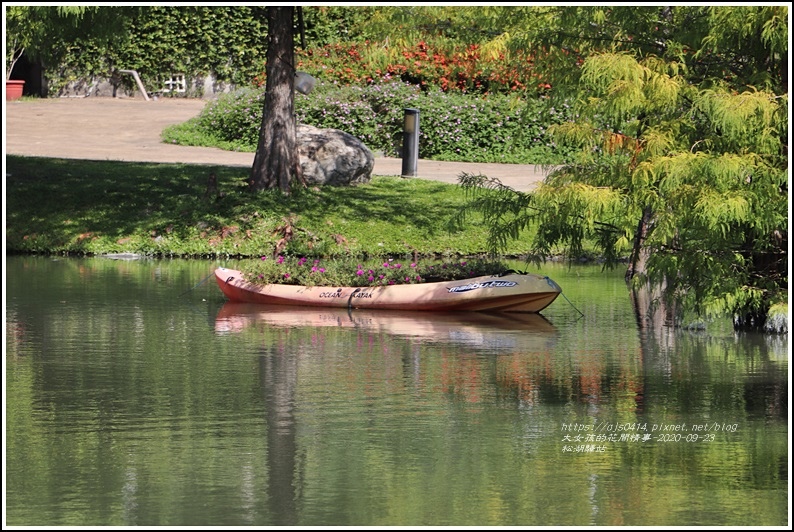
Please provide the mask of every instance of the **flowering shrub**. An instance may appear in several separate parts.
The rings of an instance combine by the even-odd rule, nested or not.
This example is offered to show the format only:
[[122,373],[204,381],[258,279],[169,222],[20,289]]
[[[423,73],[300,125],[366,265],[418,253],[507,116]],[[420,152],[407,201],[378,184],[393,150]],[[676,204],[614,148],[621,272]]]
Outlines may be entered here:
[[286,284],[308,286],[382,286],[400,284],[413,284],[464,279],[486,275],[497,275],[506,273],[509,269],[500,262],[476,259],[450,262],[429,262],[422,264],[409,260],[382,259],[365,261],[297,258],[280,255],[274,259],[263,255],[260,260],[252,261],[240,267],[247,280],[259,284]]
[[[447,92],[436,89],[421,91],[419,87],[398,80],[362,86],[345,86],[324,82],[318,83],[311,95],[296,95],[295,105],[298,122],[324,128],[340,129],[359,138],[372,150],[393,157],[401,156],[404,108],[416,108],[420,110],[419,156],[426,159],[515,163],[553,164],[562,162],[572,150],[555,144],[547,133],[548,126],[568,120],[572,114],[565,103],[558,110],[545,98],[520,100],[510,95],[494,94],[486,96]],[[264,98],[263,90],[241,89],[212,101],[191,125],[218,142],[223,148],[251,151],[256,149]]]
[[[533,53],[527,52],[500,53],[495,57],[483,53],[478,44],[462,44],[439,39],[433,42],[420,41],[411,46],[394,47],[381,42],[347,43],[334,43],[321,47],[298,51],[296,61],[298,68],[323,79],[342,84],[375,84],[391,80],[399,80],[424,88],[437,88],[445,92],[484,93],[523,91],[529,89],[546,90],[550,87],[534,69],[535,57]],[[256,83],[264,84],[264,75],[256,77]]]

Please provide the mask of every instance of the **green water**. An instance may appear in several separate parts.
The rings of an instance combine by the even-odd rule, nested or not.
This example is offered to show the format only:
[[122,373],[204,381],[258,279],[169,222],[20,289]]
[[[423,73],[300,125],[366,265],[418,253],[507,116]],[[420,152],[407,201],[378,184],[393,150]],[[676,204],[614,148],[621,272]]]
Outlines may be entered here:
[[703,331],[639,328],[621,272],[604,273],[596,266],[543,268],[565,291],[541,316],[444,315],[256,308],[226,304],[209,275],[215,262],[6,257],[6,517],[8,526],[561,526],[565,525],[636,526],[782,526],[788,523],[788,336],[737,335],[722,323]]

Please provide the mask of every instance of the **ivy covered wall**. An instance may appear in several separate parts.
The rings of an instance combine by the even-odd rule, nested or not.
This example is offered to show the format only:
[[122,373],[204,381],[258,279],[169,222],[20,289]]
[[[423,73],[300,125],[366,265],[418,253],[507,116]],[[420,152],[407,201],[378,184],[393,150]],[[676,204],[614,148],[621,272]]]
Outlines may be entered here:
[[64,45],[61,54],[53,53],[51,63],[45,66],[45,75],[48,81],[50,97],[72,92],[84,92],[104,82],[121,91],[132,91],[135,87],[132,77],[113,75],[119,70],[136,70],[148,92],[155,92],[163,89],[173,73],[185,74],[190,96],[201,96],[204,88],[200,80],[210,78],[226,84],[244,85],[263,70],[267,41],[267,31],[263,8],[244,6],[215,7],[199,6],[152,6],[129,11],[125,35],[108,42],[99,39],[81,38]]
[[[250,85],[255,77],[264,73],[267,42],[266,6],[148,6],[143,7],[102,7],[111,13],[123,17],[125,30],[113,39],[84,37],[65,42],[52,42],[44,67],[49,97],[69,94],[111,96],[123,93],[130,94],[137,90],[132,76],[113,74],[120,70],[136,70],[148,92],[162,91],[173,74],[184,74],[188,85],[187,97],[211,96],[205,92],[224,92],[231,87]],[[334,38],[355,39],[357,21],[367,16],[367,8],[345,7],[306,7],[304,11],[306,45],[313,46],[325,44]]]

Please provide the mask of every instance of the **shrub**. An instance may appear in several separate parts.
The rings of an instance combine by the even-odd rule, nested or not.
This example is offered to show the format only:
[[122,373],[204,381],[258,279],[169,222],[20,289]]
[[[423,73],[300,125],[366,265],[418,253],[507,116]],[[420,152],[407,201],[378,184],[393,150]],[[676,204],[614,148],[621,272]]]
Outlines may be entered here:
[[[498,94],[480,95],[446,92],[437,89],[422,91],[415,85],[393,80],[364,86],[349,86],[320,82],[310,95],[296,95],[295,105],[298,122],[324,128],[340,129],[362,140],[371,150],[395,157],[401,156],[404,108],[420,109],[419,157],[427,159],[485,162],[556,164],[566,159],[572,150],[555,145],[547,131],[549,125],[562,122],[570,118],[570,111],[566,103],[555,108],[548,98],[519,99],[516,95]],[[171,128],[163,134],[167,142],[195,144],[212,142],[226,149],[255,151],[259,133],[264,94],[264,90],[247,88],[220,97],[208,105],[198,118],[182,127]],[[195,135],[185,130],[196,129]]]
[[243,88],[222,96],[208,104],[199,116],[198,126],[206,132],[214,134],[218,140],[239,143],[243,145],[256,147],[261,123],[264,98],[264,92],[253,88]]
[[[501,53],[497,56],[483,53],[479,44],[466,44],[439,37],[429,41],[421,40],[409,46],[395,46],[388,43],[368,41],[361,43],[333,43],[297,52],[297,67],[309,73],[337,83],[365,85],[391,79],[398,80],[427,89],[437,88],[443,91],[471,93],[507,93],[512,91],[543,90],[548,88],[534,68],[535,57],[532,53],[517,51],[509,54]],[[261,75],[256,80],[262,84],[265,78]]]

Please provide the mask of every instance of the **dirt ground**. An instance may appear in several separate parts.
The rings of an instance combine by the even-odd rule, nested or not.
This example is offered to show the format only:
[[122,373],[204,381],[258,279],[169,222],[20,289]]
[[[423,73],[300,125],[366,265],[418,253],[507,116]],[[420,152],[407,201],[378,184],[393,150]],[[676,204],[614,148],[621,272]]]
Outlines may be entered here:
[[[78,159],[198,164],[251,167],[254,157],[252,153],[230,152],[213,148],[191,147],[166,144],[160,141],[160,133],[166,126],[183,122],[199,114],[207,102],[203,100],[166,98],[147,101],[141,98],[94,98],[88,97],[13,101],[5,103],[4,122],[5,154]],[[457,183],[460,173],[482,174],[498,179],[504,184],[517,190],[528,191],[544,178],[542,169],[534,165],[513,165],[486,163],[465,163],[419,160],[417,167],[418,178]],[[402,159],[377,157],[372,175],[401,175]]]

